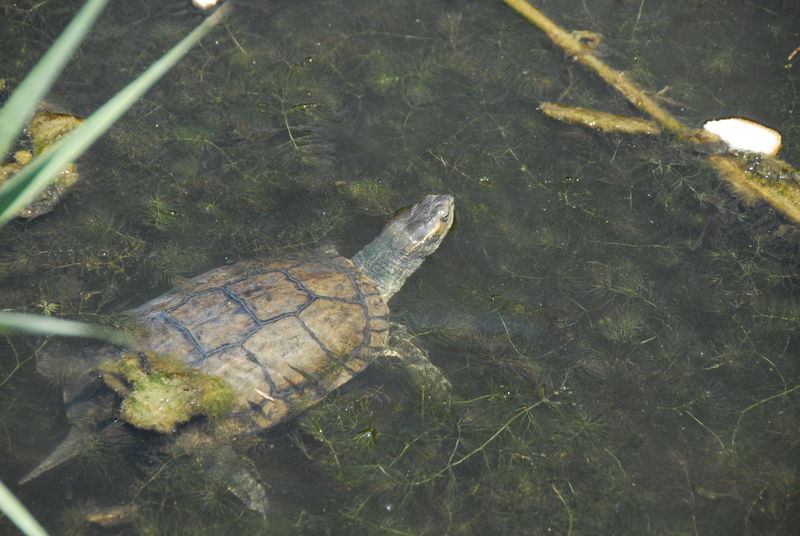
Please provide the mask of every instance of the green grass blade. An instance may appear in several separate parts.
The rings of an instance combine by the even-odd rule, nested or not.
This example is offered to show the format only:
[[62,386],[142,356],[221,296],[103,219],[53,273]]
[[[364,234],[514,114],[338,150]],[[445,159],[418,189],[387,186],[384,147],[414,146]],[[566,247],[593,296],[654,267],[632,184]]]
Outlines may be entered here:
[[107,341],[119,345],[127,345],[131,342],[130,338],[121,331],[103,326],[89,324],[77,321],[32,314],[11,312],[0,312],[0,331],[13,331],[46,336],[55,335],[73,337],[87,337]]
[[221,20],[232,4],[228,3],[218,9],[194,30],[151,66],[142,74],[97,110],[82,124],[27,165],[0,189],[0,226],[15,216],[21,209],[31,202],[67,164],[75,160],[109,128],[118,119],[194,45],[214,26]]
[[49,90],[77,47],[91,28],[95,20],[109,0],[88,0],[78,13],[13,93],[0,111],[0,159],[6,155],[43,97]]
[[47,533],[36,520],[5,485],[0,480],[0,508],[13,523],[27,536],[47,536]]

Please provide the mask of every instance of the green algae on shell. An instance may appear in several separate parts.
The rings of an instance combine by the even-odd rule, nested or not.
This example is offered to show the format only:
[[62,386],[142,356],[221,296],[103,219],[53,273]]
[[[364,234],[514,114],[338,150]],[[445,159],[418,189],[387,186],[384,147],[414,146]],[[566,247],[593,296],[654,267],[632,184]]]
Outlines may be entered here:
[[101,362],[98,367],[107,386],[117,392],[123,399],[120,408],[120,415],[128,423],[138,428],[165,433],[172,433],[179,424],[185,423],[197,416],[215,417],[224,414],[231,406],[235,396],[232,388],[221,378],[204,374],[200,371],[189,367],[178,359],[171,356],[161,356],[144,352],[136,354],[130,353],[117,360],[111,359]]

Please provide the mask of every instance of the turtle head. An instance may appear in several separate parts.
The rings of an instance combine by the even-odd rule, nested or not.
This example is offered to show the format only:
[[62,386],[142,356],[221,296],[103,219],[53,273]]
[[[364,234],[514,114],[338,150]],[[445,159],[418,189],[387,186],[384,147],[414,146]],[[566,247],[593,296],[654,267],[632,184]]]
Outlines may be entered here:
[[378,237],[355,255],[352,260],[377,286],[386,301],[400,289],[407,278],[419,267],[426,257],[437,249],[452,225],[454,217],[454,197],[448,194],[428,195],[418,202],[400,210],[392,217]]
[[423,259],[437,249],[452,225],[454,217],[454,197],[448,194],[441,195],[428,195],[418,202],[397,211],[385,228],[383,232],[392,234],[394,246],[405,251],[405,255],[417,256]]

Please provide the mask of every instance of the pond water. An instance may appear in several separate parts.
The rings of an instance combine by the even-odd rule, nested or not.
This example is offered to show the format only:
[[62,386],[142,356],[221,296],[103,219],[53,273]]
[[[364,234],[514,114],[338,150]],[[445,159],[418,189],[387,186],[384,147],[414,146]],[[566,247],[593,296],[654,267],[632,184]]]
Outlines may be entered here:
[[[121,432],[88,449],[86,456],[21,487],[15,483],[50,452],[68,432],[59,386],[36,369],[51,370],[84,341],[55,342],[9,334],[0,340],[0,476],[53,534],[704,534],[797,534],[800,530],[800,282],[797,228],[763,203],[743,204],[704,159],[671,138],[604,134],[546,119],[535,107],[543,100],[639,117],[617,93],[550,43],[544,34],[501,2],[456,0],[329,1],[238,1],[232,13],[79,161],[83,181],[53,213],[31,222],[13,222],[0,232],[0,292],[2,307],[109,324],[124,311],[211,267],[243,259],[278,256],[331,245],[349,257],[371,239],[394,211],[429,193],[452,193],[456,200],[456,225],[447,238],[391,302],[392,312],[453,383],[449,398],[422,393],[394,363],[377,364],[301,416],[237,447],[267,487],[272,506],[268,520],[246,510],[193,455],[171,449],[153,436]],[[786,60],[800,42],[800,5],[795,1],[685,0],[548,0],[534,3],[563,28],[602,33],[601,59],[660,97],[670,112],[692,126],[715,117],[746,116],[784,133],[783,159],[800,166],[800,59]],[[182,0],[113,2],[47,98],[50,105],[86,116],[196,25],[203,16]],[[0,75],[12,89],[63,28],[81,2],[24,0],[0,4]],[[127,525],[107,530],[85,523],[86,511],[116,504],[135,504],[139,509]],[[8,520],[0,520],[0,532],[14,533]]]

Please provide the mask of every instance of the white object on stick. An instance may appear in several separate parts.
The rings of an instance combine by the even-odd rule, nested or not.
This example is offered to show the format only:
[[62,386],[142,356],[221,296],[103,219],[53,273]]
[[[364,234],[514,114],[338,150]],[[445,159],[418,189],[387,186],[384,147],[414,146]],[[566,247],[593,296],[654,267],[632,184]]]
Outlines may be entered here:
[[197,8],[205,10],[215,6],[219,3],[219,0],[192,0],[192,4]]
[[774,156],[779,150],[782,143],[781,134],[775,130],[753,121],[742,118],[728,118],[708,121],[703,125],[704,129],[715,134],[726,143],[732,149],[763,153]]

